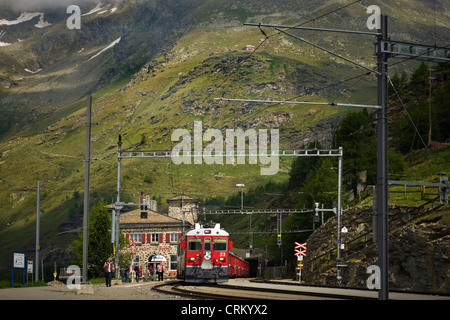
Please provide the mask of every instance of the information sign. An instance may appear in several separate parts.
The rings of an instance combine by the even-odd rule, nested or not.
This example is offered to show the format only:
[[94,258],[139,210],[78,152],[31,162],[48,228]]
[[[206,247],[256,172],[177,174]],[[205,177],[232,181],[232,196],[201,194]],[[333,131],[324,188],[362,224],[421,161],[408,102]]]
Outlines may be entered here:
[[12,287],[14,287],[14,270],[17,269],[22,269],[23,273],[23,283],[25,286],[25,253],[23,252],[13,252],[13,258],[12,277]]
[[25,253],[14,252],[14,268],[25,268]]

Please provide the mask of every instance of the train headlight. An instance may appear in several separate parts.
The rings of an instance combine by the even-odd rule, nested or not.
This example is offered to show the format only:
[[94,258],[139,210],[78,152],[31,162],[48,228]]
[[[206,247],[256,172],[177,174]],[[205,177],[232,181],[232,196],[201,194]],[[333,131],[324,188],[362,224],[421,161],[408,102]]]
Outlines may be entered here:
[[187,260],[190,262],[195,262],[196,258],[195,260],[195,257],[191,257]]
[[226,259],[224,257],[220,257],[219,260],[221,262],[225,262]]

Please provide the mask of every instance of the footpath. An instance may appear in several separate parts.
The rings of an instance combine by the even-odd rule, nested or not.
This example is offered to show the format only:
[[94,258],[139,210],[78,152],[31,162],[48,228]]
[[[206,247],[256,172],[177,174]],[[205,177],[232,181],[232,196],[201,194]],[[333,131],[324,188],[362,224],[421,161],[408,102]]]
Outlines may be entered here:
[[[152,290],[152,287],[162,282],[154,281],[148,282],[138,282],[119,284],[106,287],[105,284],[96,284],[88,285],[88,288],[82,288],[81,290],[69,289],[66,285],[62,283],[39,287],[24,287],[0,289],[0,300],[165,300],[174,299],[174,296],[165,295]],[[169,279],[164,282],[169,282]],[[182,299],[180,296],[178,299]]]

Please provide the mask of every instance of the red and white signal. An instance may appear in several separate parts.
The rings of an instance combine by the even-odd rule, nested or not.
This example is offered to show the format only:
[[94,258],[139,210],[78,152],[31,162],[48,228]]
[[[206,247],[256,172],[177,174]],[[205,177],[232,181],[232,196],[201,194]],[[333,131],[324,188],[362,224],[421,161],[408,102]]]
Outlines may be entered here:
[[295,256],[300,256],[298,255],[306,256],[307,247],[306,249],[306,247],[307,243],[301,243],[295,242]]

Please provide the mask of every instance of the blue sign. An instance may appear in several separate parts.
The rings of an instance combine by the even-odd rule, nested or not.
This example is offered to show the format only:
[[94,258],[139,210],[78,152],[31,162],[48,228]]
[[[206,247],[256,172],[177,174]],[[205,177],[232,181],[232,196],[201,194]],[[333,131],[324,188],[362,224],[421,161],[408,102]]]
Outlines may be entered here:
[[14,251],[13,254],[13,259],[12,278],[12,287],[14,287],[14,270],[17,269],[22,269],[23,275],[23,284],[25,284],[25,252],[18,252]]

